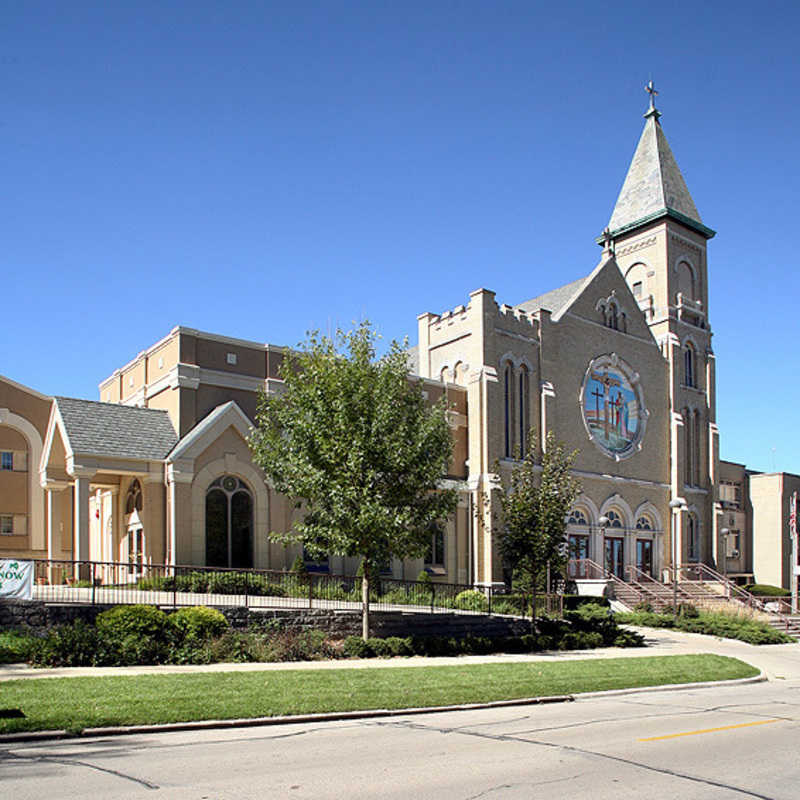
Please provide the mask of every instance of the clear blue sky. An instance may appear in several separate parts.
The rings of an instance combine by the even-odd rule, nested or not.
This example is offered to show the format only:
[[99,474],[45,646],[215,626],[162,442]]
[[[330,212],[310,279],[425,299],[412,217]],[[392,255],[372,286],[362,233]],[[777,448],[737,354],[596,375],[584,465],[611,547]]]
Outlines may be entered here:
[[794,3],[680,2],[647,8],[640,3],[406,2],[46,2],[1,0],[0,13],[1,264],[0,372],[44,392],[96,398],[98,382],[178,324],[260,341],[294,346],[307,331],[369,317],[387,338],[416,338],[416,315],[465,303],[470,291],[484,285],[511,305],[589,273],[600,257],[594,239],[606,225],[642,127],[647,101],[642,85],[652,76],[658,89],[662,124],[705,223],[719,232],[710,245],[711,317],[718,368],[718,414],[724,457],[764,470],[800,471],[798,344],[798,113],[800,4]]

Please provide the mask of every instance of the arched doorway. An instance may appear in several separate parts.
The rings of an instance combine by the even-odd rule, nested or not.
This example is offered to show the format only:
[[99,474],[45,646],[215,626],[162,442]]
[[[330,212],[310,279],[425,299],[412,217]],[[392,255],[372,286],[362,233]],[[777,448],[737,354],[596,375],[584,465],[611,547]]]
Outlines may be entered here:
[[248,486],[236,476],[225,475],[212,482],[206,493],[206,566],[249,568],[253,567],[253,496]]

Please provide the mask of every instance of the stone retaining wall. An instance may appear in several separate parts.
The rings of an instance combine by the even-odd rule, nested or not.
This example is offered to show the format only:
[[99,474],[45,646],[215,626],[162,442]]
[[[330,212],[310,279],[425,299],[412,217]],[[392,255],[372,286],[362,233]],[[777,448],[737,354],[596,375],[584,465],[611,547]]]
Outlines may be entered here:
[[[412,635],[462,637],[469,635],[491,637],[521,635],[530,632],[530,622],[519,618],[474,614],[371,611],[371,635],[380,637]],[[280,629],[297,631],[311,629],[323,630],[336,638],[361,634],[361,613],[356,611],[346,611],[306,609],[255,610],[242,607],[221,607],[220,611],[227,617],[232,627],[242,629],[272,625]],[[2,600],[0,604],[0,628],[26,628],[41,632],[52,626],[80,619],[93,623],[99,613],[114,606],[108,605],[53,605],[38,601]]]

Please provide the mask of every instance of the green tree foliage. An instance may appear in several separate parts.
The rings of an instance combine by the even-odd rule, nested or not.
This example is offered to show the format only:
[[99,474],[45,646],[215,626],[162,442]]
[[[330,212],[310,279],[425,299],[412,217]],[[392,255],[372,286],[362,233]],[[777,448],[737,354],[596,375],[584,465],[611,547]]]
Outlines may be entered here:
[[456,509],[456,491],[439,488],[440,481],[447,473],[452,446],[444,401],[429,407],[419,383],[408,379],[407,356],[400,344],[392,342],[388,354],[376,360],[375,348],[376,334],[366,321],[350,332],[338,331],[334,339],[313,332],[294,358],[284,360],[281,372],[285,385],[284,393],[261,397],[256,426],[249,441],[254,458],[278,491],[294,499],[304,513],[291,531],[270,533],[273,541],[302,541],[311,556],[337,555],[362,558],[371,568],[364,571],[362,592],[365,637],[369,633],[369,575],[391,557],[421,557],[430,541],[431,524],[444,521]]
[[[571,467],[578,452],[567,452],[563,444],[557,441],[553,433],[548,432],[540,470],[537,465],[533,448],[513,468],[509,484],[501,496],[502,519],[499,534],[500,549],[507,563],[512,564],[517,582],[535,592],[537,584],[541,584],[548,562],[552,571],[557,572],[563,568],[569,556],[566,541],[566,518],[580,490],[580,484],[571,476]],[[530,441],[535,441],[535,435],[531,432]]]

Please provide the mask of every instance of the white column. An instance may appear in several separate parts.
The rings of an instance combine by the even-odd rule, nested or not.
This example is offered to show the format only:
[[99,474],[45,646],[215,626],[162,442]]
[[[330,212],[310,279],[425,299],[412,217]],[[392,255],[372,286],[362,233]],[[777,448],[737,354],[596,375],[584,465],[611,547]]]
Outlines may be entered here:
[[90,479],[88,475],[76,475],[74,486],[74,507],[73,548],[73,559],[77,561],[89,559],[89,495]]
[[56,490],[49,487],[46,491],[47,510],[46,529],[46,538],[47,558],[52,561],[55,557],[55,543],[57,519],[57,499]]

